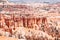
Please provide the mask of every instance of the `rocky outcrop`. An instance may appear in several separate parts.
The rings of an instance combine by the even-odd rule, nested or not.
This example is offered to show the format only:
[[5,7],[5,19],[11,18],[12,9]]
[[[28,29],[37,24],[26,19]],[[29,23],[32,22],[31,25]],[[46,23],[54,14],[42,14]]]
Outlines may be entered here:
[[[0,6],[1,10],[0,15],[0,34],[1,36],[14,37],[20,39],[20,38],[30,40],[28,39],[35,40],[41,40],[39,39],[44,40],[44,39],[48,40],[52,40],[59,39],[60,37],[60,29],[59,25],[60,27],[60,21],[59,23],[60,18],[59,9],[60,11],[59,7],[54,5],[55,6],[47,5],[47,4],[43,6],[43,4],[41,5],[36,6],[35,4],[36,7],[35,7],[32,5],[27,5],[23,4],[25,5],[19,5],[21,4],[17,5],[13,4],[15,5],[2,5]],[[56,9],[56,7],[57,7],[57,8]],[[58,11],[57,12],[57,10],[58,10]],[[2,32],[2,33],[1,34],[1,32]]]

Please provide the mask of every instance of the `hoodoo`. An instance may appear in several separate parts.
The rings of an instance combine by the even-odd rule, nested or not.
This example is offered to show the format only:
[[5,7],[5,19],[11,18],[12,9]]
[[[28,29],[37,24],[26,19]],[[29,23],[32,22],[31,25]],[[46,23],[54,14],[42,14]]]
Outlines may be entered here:
[[[1,36],[5,37],[9,37],[19,39],[28,40],[53,40],[57,39],[58,40],[60,39],[60,13],[59,15],[60,11],[59,13],[60,7],[59,8],[58,4],[48,4],[44,3],[46,4],[42,3],[37,3],[33,4],[35,3],[31,4],[18,4],[6,2],[7,3],[4,2],[2,3],[0,3],[0,36],[3,37]],[[0,2],[3,1],[3,0],[0,0]],[[9,40],[8,38],[7,40]],[[12,39],[14,40],[16,39]],[[7,0],[4,0],[5,1]]]

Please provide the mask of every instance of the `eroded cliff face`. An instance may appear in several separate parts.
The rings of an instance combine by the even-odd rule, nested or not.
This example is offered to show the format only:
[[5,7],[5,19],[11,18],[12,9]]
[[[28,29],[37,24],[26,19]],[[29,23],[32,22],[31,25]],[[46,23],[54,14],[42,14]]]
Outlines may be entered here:
[[[1,24],[3,22],[4,19],[4,22],[6,24],[6,26],[10,27],[9,26],[12,26],[13,24],[14,26],[20,27],[20,26],[29,27],[29,26],[32,27],[34,24],[40,25],[40,24],[46,24],[47,23],[47,18],[46,17],[41,17],[41,18],[38,17],[38,18],[32,16],[32,17],[21,17],[17,15],[18,16],[14,15],[12,13],[13,17],[11,17],[11,15],[3,15],[3,14],[0,14],[1,16],[0,16],[1,18],[0,19],[1,20]],[[14,25],[16,23],[17,25]],[[10,16],[8,17],[8,16]],[[15,17],[16,16],[16,17]],[[17,26],[18,25],[18,26]]]
[[[23,31],[23,29],[25,30],[27,30],[25,33],[30,30],[31,31],[33,32],[32,30],[34,29],[34,30],[37,30],[37,33],[39,30],[45,33],[46,31],[47,35],[51,35],[51,37],[53,37],[52,40],[53,40],[53,38],[58,36],[59,37],[60,34],[58,34],[56,35],[56,33],[59,33],[59,29],[60,28],[58,23],[58,19],[60,19],[60,18],[51,18],[51,17],[45,17],[43,16],[43,17],[37,17],[37,15],[34,17],[34,16],[31,16],[31,14],[27,16],[26,16],[26,13],[25,16],[22,16],[22,15],[14,15],[14,14],[9,14],[9,15],[6,15],[6,14],[0,14],[0,28],[2,28],[5,32],[9,32],[10,33],[10,35],[13,35],[14,34],[16,35],[21,32],[19,32],[19,29],[20,31]],[[21,27],[23,27],[23,29],[22,30],[20,30]],[[17,34],[13,33],[16,32]],[[58,30],[58,32],[55,31]],[[24,29],[25,27],[26,29]],[[15,36],[18,37],[18,36]],[[28,17],[28,16],[30,16]],[[43,36],[45,35],[45,34]],[[39,39],[37,38],[37,39]],[[34,14],[33,14],[34,15]],[[29,30],[28,30],[29,29]],[[31,30],[30,29],[31,29]],[[17,31],[17,32],[16,31]],[[23,34],[22,34],[23,35]],[[36,36],[36,35],[35,35]],[[50,38],[49,39],[50,39]]]
[[[17,5],[13,4],[15,5],[2,5],[0,6],[1,10],[0,15],[0,32],[1,30],[0,35],[10,37],[15,37],[15,38],[29,40],[29,39],[34,40],[41,40],[39,39],[44,40],[44,39],[48,40],[52,40],[59,39],[60,37],[60,16],[59,12],[60,8],[59,10],[60,7],[59,6],[45,5],[43,7],[43,4],[35,7],[32,5],[25,5],[27,4],[23,5],[19,5],[21,4]],[[56,7],[57,7],[57,8],[56,9]],[[58,10],[58,11],[57,12],[57,10]],[[2,32],[2,33],[1,34],[1,32]]]

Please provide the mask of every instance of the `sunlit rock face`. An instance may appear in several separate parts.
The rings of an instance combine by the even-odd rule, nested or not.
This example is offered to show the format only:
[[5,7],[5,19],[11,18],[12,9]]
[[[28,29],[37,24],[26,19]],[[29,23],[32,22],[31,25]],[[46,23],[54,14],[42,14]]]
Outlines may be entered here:
[[[42,17],[42,18],[36,18],[32,16],[31,18],[29,17],[29,18],[27,17],[25,18],[25,17],[20,17],[20,16],[15,17],[16,15],[11,14],[13,15],[13,18],[11,17],[11,15],[7,15],[5,14],[5,15],[1,14],[2,16],[1,17],[3,17],[3,18],[0,18],[1,21],[4,20],[4,22],[6,26],[10,27],[9,26],[15,26],[16,27],[24,26],[24,27],[33,27],[34,24],[39,25],[43,23],[43,24],[46,24],[47,23],[47,18],[46,17]],[[3,17],[4,16],[4,17]],[[8,17],[9,16],[9,17]]]

